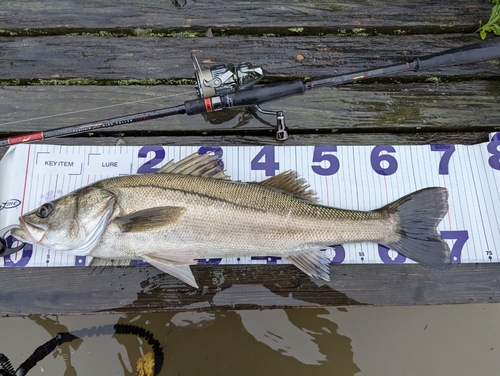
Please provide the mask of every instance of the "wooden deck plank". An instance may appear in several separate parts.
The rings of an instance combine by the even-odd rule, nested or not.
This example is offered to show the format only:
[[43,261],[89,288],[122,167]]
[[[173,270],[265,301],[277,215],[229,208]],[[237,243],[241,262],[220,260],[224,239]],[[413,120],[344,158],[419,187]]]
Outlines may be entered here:
[[[408,145],[451,144],[462,144],[471,145],[488,141],[489,132],[456,132],[452,133],[444,132],[398,133],[384,133],[362,133],[312,134],[291,134],[285,145]],[[283,145],[282,141],[276,141],[271,135],[265,136],[237,135],[211,136],[169,136],[147,137],[121,137],[117,136],[99,137],[70,137],[40,141],[40,143],[62,145],[88,145],[99,146],[132,145],[195,146],[203,145],[218,146],[266,145]],[[0,159],[7,152],[8,148],[0,148]]]
[[251,309],[317,306],[327,307],[361,305],[387,306],[392,305],[428,305],[500,302],[500,289],[499,264],[455,264],[449,272],[433,271],[414,264],[410,265],[347,265],[331,266],[331,282],[312,280],[293,266],[284,265],[276,266],[202,266],[192,267],[202,289],[194,290],[172,277],[152,267],[106,268],[0,268],[0,316],[21,316],[31,314],[83,314],[109,312],[122,312],[133,313],[176,310]]
[[[288,0],[279,1],[196,2],[192,0],[161,2],[153,0],[35,0],[28,2],[0,2],[0,114],[0,135],[4,136],[59,127],[175,105],[196,97],[191,85],[164,85],[148,86],[144,84],[186,83],[194,77],[190,54],[194,50],[204,65],[247,61],[264,67],[268,73],[267,82],[307,77],[319,78],[393,63],[480,41],[475,31],[479,19],[488,20],[492,4],[486,1],[473,4],[467,1],[381,0],[370,2],[355,0],[340,4]],[[407,265],[347,265],[331,266],[331,282],[313,281],[292,266],[197,266],[192,269],[202,288],[196,291],[152,267],[118,268],[0,268],[0,315],[62,314],[291,307],[365,305],[413,305],[500,302],[500,264],[454,264],[450,272],[436,272],[411,263]],[[346,145],[459,143],[470,144],[487,141],[487,134],[500,128],[500,65],[498,60],[472,65],[438,69],[312,92],[264,106],[285,112],[291,133],[288,145]],[[47,141],[55,144],[128,145],[160,144],[165,145],[279,145],[273,136],[274,118],[258,118],[244,108],[233,112],[217,113],[211,118],[178,116],[96,132],[90,137],[81,136]],[[73,85],[81,82],[113,85]],[[142,85],[119,86],[136,82]]]
[[[446,131],[450,132],[495,131],[500,124],[500,113],[497,108],[500,98],[500,85],[495,81],[477,81],[437,83],[363,84],[313,90],[305,94],[266,104],[265,108],[284,111],[291,133],[368,132],[423,132]],[[50,129],[177,105],[196,97],[193,86],[138,86],[12,86],[0,88],[0,134],[4,137],[13,132],[17,134]],[[268,131],[271,138],[276,121],[272,116],[256,115],[250,108],[212,113],[209,117],[178,115],[166,118],[115,127],[95,134],[138,136],[147,136],[149,132],[156,132],[155,136],[165,135],[178,136],[180,132],[213,135],[220,133],[239,135],[262,133]]]
[[444,0],[430,2],[423,0],[381,0],[369,2],[358,0],[340,3],[316,2],[304,2],[295,0],[269,1],[226,1],[196,2],[192,0],[179,0],[160,3],[154,0],[123,1],[113,0],[75,0],[71,1],[41,0],[25,2],[3,2],[0,14],[0,25],[9,32],[30,33],[23,29],[72,29],[93,28],[97,29],[124,28],[177,28],[222,28],[227,29],[258,28],[279,27],[284,28],[300,26],[304,27],[352,29],[371,28],[381,32],[397,28],[401,32],[421,32],[425,28],[436,31],[443,30],[473,30],[477,27],[479,19],[485,19],[490,15],[491,7],[486,1],[473,3],[463,0],[456,0],[452,3]]
[[[397,37],[386,35],[367,37],[356,36],[304,37],[257,37],[237,36],[214,38],[163,38],[147,37],[127,38],[64,36],[27,38],[23,37],[14,38],[0,37],[0,61],[1,81],[5,83],[36,82],[41,79],[46,80],[77,78],[90,78],[95,81],[116,83],[122,80],[160,80],[178,83],[195,78],[190,52],[196,52],[201,64],[206,67],[216,64],[248,62],[264,67],[269,80],[309,77],[319,78],[397,63],[403,63],[416,57],[470,44],[481,42],[478,34],[436,34],[432,35],[402,35]],[[432,77],[443,80],[461,80],[480,77],[499,78],[500,66],[498,60],[481,63],[413,72],[406,72],[392,78],[398,81],[423,80]],[[377,78],[378,83],[385,78]]]

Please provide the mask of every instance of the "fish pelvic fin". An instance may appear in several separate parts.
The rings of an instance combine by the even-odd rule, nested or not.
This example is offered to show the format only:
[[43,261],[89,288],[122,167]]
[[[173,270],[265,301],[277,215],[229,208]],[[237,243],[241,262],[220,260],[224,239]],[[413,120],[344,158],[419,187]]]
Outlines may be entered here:
[[299,177],[296,172],[290,170],[268,178],[260,182],[254,182],[254,184],[258,184],[263,186],[270,187],[283,191],[301,198],[314,203],[318,203],[318,199],[314,190],[310,189],[309,185],[305,179]]
[[164,173],[177,174],[208,177],[225,180],[230,180],[230,176],[226,175],[223,169],[223,164],[219,154],[202,154],[194,153],[177,162],[171,160],[157,171],[155,173]]
[[[191,270],[189,265],[184,264],[180,264],[169,260],[164,259],[155,254],[150,254],[142,256],[143,260],[149,263],[153,266],[195,288],[199,288],[199,287]],[[190,264],[197,264],[194,260]]]
[[431,187],[422,189],[407,195],[377,210],[388,212],[398,218],[397,232],[398,240],[389,242],[385,244],[389,248],[398,252],[406,257],[432,269],[443,270],[447,270],[450,268],[451,258],[450,250],[448,245],[437,231],[437,227],[448,210],[448,192],[446,188],[438,187]]
[[154,230],[175,223],[186,210],[185,207],[166,206],[164,207],[156,207],[138,211],[116,218],[114,221],[122,232],[141,232]]
[[302,271],[311,277],[321,279],[326,281],[330,281],[330,271],[329,267],[330,263],[330,260],[324,251],[320,251],[319,249],[312,249],[300,253],[288,256],[285,258],[289,261]]

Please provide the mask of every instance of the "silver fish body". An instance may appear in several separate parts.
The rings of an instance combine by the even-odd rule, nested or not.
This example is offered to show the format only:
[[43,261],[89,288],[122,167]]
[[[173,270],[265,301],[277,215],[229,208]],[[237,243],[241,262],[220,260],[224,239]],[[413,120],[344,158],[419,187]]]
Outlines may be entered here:
[[291,172],[283,173],[259,183],[231,182],[220,170],[215,156],[192,156],[173,164],[169,164],[157,174],[123,176],[106,179],[75,191],[20,217],[21,229],[13,230],[12,235],[21,240],[64,251],[106,259],[142,259],[196,287],[198,287],[189,267],[198,259],[245,256],[277,256],[286,258],[309,275],[329,280],[328,258],[318,249],[333,244],[371,242],[383,244],[429,267],[444,269],[449,265],[450,250],[435,229],[447,211],[447,190],[439,187],[422,189],[380,209],[366,212],[339,209],[316,204],[304,181]]

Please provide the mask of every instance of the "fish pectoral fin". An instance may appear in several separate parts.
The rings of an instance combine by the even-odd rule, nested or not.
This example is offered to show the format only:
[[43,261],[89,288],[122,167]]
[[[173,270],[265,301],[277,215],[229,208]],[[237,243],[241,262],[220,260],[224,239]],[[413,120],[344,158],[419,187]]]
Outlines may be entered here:
[[158,207],[141,210],[116,218],[114,221],[122,232],[139,232],[155,230],[155,229],[175,223],[186,210],[185,207],[166,206],[164,207]]
[[326,281],[330,281],[330,269],[329,271],[330,260],[325,252],[318,249],[311,249],[298,254],[291,255],[285,258],[294,264],[294,265],[308,275],[312,277],[321,279]]
[[[164,259],[157,257],[153,255],[144,255],[143,258],[144,260],[160,270],[173,276],[184,282],[192,287],[199,288],[199,287],[191,270],[189,265],[168,261]],[[191,264],[197,263],[193,260]]]

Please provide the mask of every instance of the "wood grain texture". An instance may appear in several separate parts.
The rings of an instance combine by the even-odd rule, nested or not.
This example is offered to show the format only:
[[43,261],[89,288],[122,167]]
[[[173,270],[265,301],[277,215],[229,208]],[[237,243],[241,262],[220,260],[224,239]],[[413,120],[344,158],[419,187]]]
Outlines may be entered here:
[[142,28],[221,28],[225,29],[279,27],[285,28],[297,26],[324,28],[371,28],[383,31],[387,28],[398,28],[402,30],[423,29],[436,30],[449,29],[458,30],[476,28],[479,20],[489,17],[491,6],[486,2],[473,2],[462,0],[449,1],[401,0],[369,1],[353,0],[341,3],[321,2],[305,2],[296,0],[268,1],[207,1],[179,0],[160,2],[153,0],[124,1],[110,0],[78,0],[68,1],[46,0],[25,2],[7,1],[1,2],[0,23],[4,29],[43,29],[66,28],[70,29]]
[[[316,134],[291,134],[285,145],[411,145],[448,144],[464,144],[471,145],[488,141],[489,132],[457,132],[453,133],[443,132],[424,132],[420,133],[356,133]],[[84,145],[107,146],[136,145],[140,146],[147,145],[159,145],[168,146],[172,145],[187,146],[199,146],[203,145],[220,146],[269,145],[282,146],[283,142],[275,140],[271,135],[264,136],[233,135],[215,136],[166,136],[144,137],[122,137],[118,135],[105,137],[71,137],[46,140],[39,143],[62,145]],[[8,148],[0,148],[0,159],[7,152]]]
[[[194,78],[191,51],[196,53],[202,65],[206,67],[216,64],[248,62],[263,66],[269,79],[278,80],[307,77],[317,78],[352,72],[397,63],[403,63],[414,58],[481,41],[477,34],[430,34],[426,35],[402,35],[398,36],[384,35],[365,37],[355,36],[295,37],[253,37],[243,36],[185,38],[129,37],[124,38],[71,36],[39,37],[0,37],[0,64],[1,80],[9,82],[16,80],[31,82],[38,79],[89,78],[96,80],[115,80],[134,79],[177,80]],[[430,77],[459,80],[480,76],[497,79],[500,75],[500,66],[497,60],[480,63],[414,72],[403,73],[392,79],[403,81],[423,81]]]
[[178,280],[152,267],[114,268],[16,268],[0,269],[0,302],[0,316],[19,316],[31,314],[72,314],[114,312],[138,313],[143,312],[178,310],[251,309],[320,306],[328,307],[360,305],[428,305],[500,302],[499,264],[470,264],[456,265],[448,272],[433,271],[414,264],[410,265],[351,265],[331,266],[331,282],[312,280],[293,266],[201,266],[193,267],[194,274],[202,287],[196,291]]
[[[203,66],[248,61],[267,70],[266,83],[307,77],[318,78],[391,64],[480,41],[478,34],[473,34],[480,19],[486,21],[492,9],[489,1],[353,0],[344,3],[291,1],[245,1],[67,0],[0,1],[0,137],[44,130],[177,105],[196,96],[190,83],[194,73],[190,53],[195,51]],[[331,282],[313,281],[292,266],[195,266],[193,272],[203,288],[197,291],[152,267],[120,268],[0,268],[0,315],[59,314],[325,306],[368,305],[413,305],[500,302],[500,264],[474,264],[454,265],[449,273],[437,272],[414,265],[349,265],[331,266]],[[312,91],[302,96],[269,103],[264,108],[284,111],[291,135],[286,145],[471,144],[487,141],[487,134],[500,128],[500,61],[495,61],[402,74],[362,83]],[[274,117],[257,115],[246,108],[203,116],[180,115],[47,142],[51,143],[84,145],[280,145],[274,138]]]
[[[263,108],[284,111],[291,134],[346,132],[376,132],[395,133],[449,131],[447,132],[495,131],[500,125],[500,112],[497,107],[500,100],[500,84],[492,81],[468,81],[452,83],[416,83],[348,85],[331,89],[326,88],[310,91],[305,94],[266,104]],[[178,105],[195,98],[194,88],[190,86],[50,86],[6,87],[0,88],[0,134],[4,137],[12,133],[17,134],[45,130]],[[172,136],[189,135],[193,136],[248,135],[274,137],[275,120],[273,116],[256,114],[253,109],[243,108],[229,111],[216,112],[206,116],[177,115],[161,119],[114,127],[101,132],[97,131],[93,135],[142,136]]]

